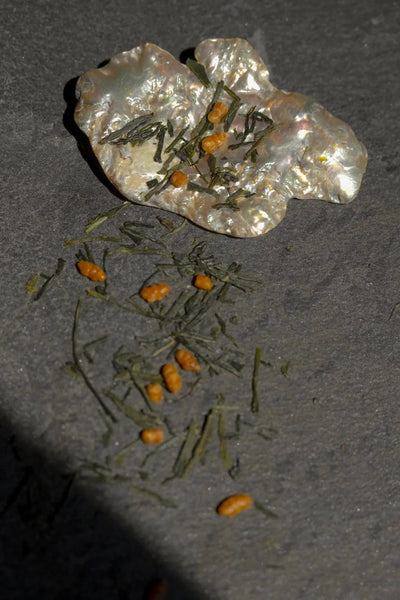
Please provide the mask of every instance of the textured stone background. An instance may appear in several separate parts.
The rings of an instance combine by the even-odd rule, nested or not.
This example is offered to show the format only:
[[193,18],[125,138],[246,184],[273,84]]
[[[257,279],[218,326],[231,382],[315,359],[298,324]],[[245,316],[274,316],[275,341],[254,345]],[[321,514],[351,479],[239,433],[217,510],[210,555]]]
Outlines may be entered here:
[[[251,599],[366,600],[398,598],[400,581],[399,536],[399,340],[400,310],[391,312],[400,298],[399,284],[399,100],[400,4],[396,1],[370,0],[203,2],[41,0],[13,2],[4,0],[1,11],[1,55],[2,241],[0,521],[0,596],[6,600],[84,599],[139,600],[152,580],[165,576],[171,580],[171,598],[227,600]],[[88,286],[75,272],[74,249],[62,246],[65,239],[80,237],[88,220],[120,202],[87,155],[72,120],[75,77],[117,53],[150,40],[177,56],[207,37],[235,37],[246,37],[266,60],[274,85],[312,95],[332,113],[350,123],[369,151],[369,163],[359,197],[345,207],[310,201],[291,200],[286,218],[273,232],[255,240],[237,240],[215,235],[206,237],[214,253],[227,261],[239,258],[245,269],[260,275],[265,282],[254,294],[238,295],[235,310],[243,317],[235,330],[247,358],[243,379],[225,377],[206,380],[187,402],[170,406],[172,417],[186,423],[189,414],[203,414],[219,392],[244,412],[249,406],[252,355],[257,345],[270,366],[262,365],[259,384],[261,409],[256,424],[277,431],[269,442],[248,432],[231,444],[243,464],[240,477],[233,482],[221,467],[215,435],[205,465],[198,465],[186,479],[162,486],[160,481],[169,468],[172,454],[165,452],[150,464],[148,486],[176,502],[178,509],[168,509],[130,490],[130,484],[99,485],[85,481],[78,475],[81,461],[100,461],[136,435],[136,430],[122,418],[107,449],[100,443],[105,427],[97,406],[81,380],[66,375],[60,368],[71,356],[71,330],[76,302]],[[135,333],[146,335],[146,323],[132,323],[124,315],[97,304],[97,312],[87,309],[83,334],[90,339],[106,331],[128,344]],[[215,505],[228,493],[247,490],[279,516],[269,520],[254,509],[229,522],[215,515]],[[52,272],[59,256],[66,260],[66,269],[37,303],[23,289],[32,272]],[[152,263],[140,258],[116,263],[116,282],[136,290]],[[124,467],[135,481],[144,450],[135,445]],[[91,374],[101,385],[109,376],[109,358],[100,354]],[[128,218],[154,221],[161,212],[132,205]],[[186,245],[203,232],[187,224],[178,241]],[[101,228],[101,233],[113,234],[125,215]],[[290,361],[286,378],[280,367]]]

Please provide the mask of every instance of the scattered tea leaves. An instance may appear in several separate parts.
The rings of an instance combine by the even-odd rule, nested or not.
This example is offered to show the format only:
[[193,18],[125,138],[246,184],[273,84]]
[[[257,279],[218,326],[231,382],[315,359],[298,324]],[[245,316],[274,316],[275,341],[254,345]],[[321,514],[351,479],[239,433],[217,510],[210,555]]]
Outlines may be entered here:
[[130,487],[131,491],[136,492],[143,494],[149,498],[154,500],[163,506],[167,508],[173,508],[175,509],[179,507],[172,501],[151,490],[137,486],[131,485]]
[[112,236],[91,236],[87,237],[68,240],[64,241],[64,246],[72,246],[86,243],[91,242],[106,242],[123,243],[125,239],[121,238],[117,238]]
[[79,299],[76,306],[72,334],[72,354],[75,367],[81,374],[87,386],[98,402],[104,412],[113,422],[117,421],[113,413],[112,412],[103,401],[100,395],[95,388],[86,374],[81,364],[78,349],[78,330],[81,312],[81,308],[82,304]]
[[[113,428],[109,422],[108,420],[103,417],[104,423],[106,427],[106,431],[102,434],[101,438],[103,447],[106,448],[110,445],[111,439],[114,432]],[[103,412],[99,413],[103,416]]]
[[37,292],[38,288],[38,283],[40,279],[41,275],[40,273],[35,273],[30,277],[25,285],[25,288],[28,294],[32,293]]
[[266,517],[271,519],[279,519],[278,515],[268,508],[259,502],[255,500],[254,505],[257,509],[259,511]]
[[76,364],[70,361],[68,361],[60,368],[67,374],[78,378],[82,378],[82,376],[81,371],[77,369]]
[[[100,441],[108,454],[104,465],[93,463],[85,470],[91,470],[97,482],[117,484],[129,482],[131,489],[166,507],[176,508],[175,504],[155,491],[141,487],[140,479],[150,480],[156,470],[156,458],[166,454],[172,458],[172,470],[163,483],[186,477],[191,470],[211,459],[211,442],[217,437],[216,460],[221,461],[226,475],[234,479],[246,473],[239,456],[231,456],[230,440],[242,436],[247,431],[227,432],[227,410],[239,410],[240,406],[226,406],[220,393],[216,404],[210,407],[202,405],[202,417],[191,413],[186,422],[176,418],[176,410],[171,411],[171,403],[185,411],[185,399],[194,397],[195,386],[204,383],[206,374],[217,376],[225,373],[240,377],[245,367],[252,369],[239,343],[230,333],[230,327],[237,323],[238,315],[231,316],[236,294],[252,291],[262,282],[245,272],[238,262],[225,263],[210,251],[206,241],[197,239],[185,250],[176,236],[188,222],[160,216],[156,225],[127,219],[119,228],[119,236],[88,236],[64,242],[66,246],[79,246],[78,254],[85,258],[103,253],[103,265],[107,258],[107,270],[112,273],[113,257],[117,254],[158,256],[154,271],[124,297],[111,277],[108,287],[98,285],[87,290],[86,300],[82,297],[76,305],[72,338],[72,360],[62,368],[70,374],[82,379],[99,404],[105,428]],[[112,355],[111,366],[114,370],[113,382],[99,392],[86,371],[93,372],[98,366],[96,360],[103,356],[112,341],[113,333],[103,329],[96,339],[80,340],[80,320],[84,302],[96,304],[100,300],[109,304],[109,310],[124,310],[129,317],[149,324],[148,334],[134,335],[129,344],[118,347]],[[163,364],[175,361],[174,356],[177,349],[189,350],[201,364],[197,374],[182,371],[183,393],[172,397],[164,396],[164,404],[155,407],[149,401],[146,390],[148,384],[162,381],[160,370]],[[190,182],[189,189],[203,192],[219,200],[219,194],[213,186],[224,186],[223,196],[232,208],[239,199],[251,195],[242,188],[231,191],[231,185],[236,183],[237,175],[234,169],[219,166],[216,157],[210,155],[203,160],[210,172],[196,178],[206,185]],[[141,456],[136,468],[128,476],[121,468],[132,471],[131,462],[138,450],[140,430],[155,426],[162,427],[168,434],[168,439]],[[206,112],[195,133],[198,138],[178,136],[171,141],[173,154],[177,149],[188,163],[192,163],[196,147],[207,129]],[[151,120],[135,132],[122,132],[123,140],[116,137],[113,143],[123,143],[134,134],[153,134],[159,157],[165,153],[164,139],[167,134],[172,138],[173,130],[166,125],[163,129]],[[155,306],[144,305],[137,293],[141,288],[158,281],[166,281],[172,290],[169,297]],[[264,363],[260,348],[255,348],[251,402],[241,421],[246,424],[246,415],[259,412],[258,383],[260,365]],[[113,425],[118,422],[114,412],[121,420],[126,419],[133,429],[128,441],[116,452],[110,441],[120,434]],[[87,225],[86,234],[90,233],[107,220],[117,216],[130,202],[126,202],[100,214]],[[212,280],[213,288],[208,291],[193,288],[193,279],[200,272]],[[148,181],[149,193],[167,184],[168,167],[161,178]],[[36,294],[39,278],[51,279],[62,269],[58,263],[54,276],[38,274],[29,282]],[[252,424],[252,434],[271,440],[270,432]],[[232,96],[230,117],[235,118],[241,102]],[[247,127],[250,132],[258,119],[255,109],[247,118]],[[225,88],[220,81],[213,102]],[[263,506],[265,516],[272,519],[275,515]],[[149,463],[153,469],[143,470]]]
[[[187,430],[185,439],[178,454],[173,467],[173,477],[177,477],[181,478],[185,476],[191,462],[196,446],[198,443],[201,429],[196,419],[194,417],[190,423]],[[165,482],[169,481],[172,478],[168,478]]]
[[241,469],[240,466],[240,461],[239,457],[237,457],[235,462],[228,472],[229,476],[234,480],[239,477]]
[[104,343],[108,338],[110,336],[106,335],[87,343],[83,346],[83,353],[89,363],[93,363],[93,359],[91,354],[90,351],[100,344]]
[[228,111],[224,118],[224,131],[226,132],[230,129],[231,125],[237,114],[242,105],[242,102],[238,99],[233,99]]
[[[220,454],[223,464],[225,468],[228,472],[230,474],[234,466],[229,453],[226,440],[225,433],[225,415],[224,411],[219,412],[218,425],[217,429],[220,446]],[[224,399],[222,395],[220,395],[220,404],[223,404]]]
[[214,422],[216,413],[215,408],[209,410],[203,421],[203,425],[200,436],[197,443],[194,448],[191,459],[187,465],[187,468],[193,466],[196,462],[201,461],[204,465],[206,449],[209,442],[211,438],[212,433],[212,429]]
[[390,313],[388,321],[389,320],[391,320],[391,318],[392,318],[399,307],[400,305],[400,301],[395,303]]
[[261,361],[262,349],[258,347],[255,351],[254,364],[253,370],[252,385],[252,395],[251,408],[251,412],[255,413],[259,411],[258,390],[258,385],[259,369]]
[[203,193],[207,195],[210,195],[216,198],[220,197],[218,192],[214,189],[209,187],[202,186],[194,182],[189,182],[187,185],[187,189],[188,191],[199,192]]
[[107,211],[100,214],[90,221],[87,225],[85,229],[85,233],[88,234],[90,233],[108,219],[113,218],[123,209],[128,206],[131,205],[131,201],[124,201],[123,203]]
[[160,452],[164,451],[168,449],[174,445],[179,441],[179,437],[178,436],[174,436],[163,442],[155,447],[154,450],[150,451],[143,460],[141,464],[141,468],[142,468],[146,465],[148,461]]
[[55,278],[59,276],[63,270],[65,265],[66,260],[59,258],[56,265],[55,272],[49,276],[40,272],[39,276],[45,279],[45,280],[41,287],[37,290],[33,299],[35,301],[39,300],[42,296],[45,291],[49,289],[51,285],[53,285]]
[[199,63],[195,60],[188,58],[186,61],[186,65],[193,73],[206,88],[210,87],[211,83],[208,77],[204,67],[201,63]]
[[174,227],[167,232],[160,236],[160,239],[164,239],[169,236],[173,234],[175,234],[179,232],[183,229],[187,222],[187,221],[185,218],[180,224],[175,227]]
[[288,376],[289,368],[291,363],[288,361],[280,367],[281,374],[286,377]]
[[134,136],[150,122],[153,116],[153,113],[147,113],[149,114],[142,115],[130,121],[125,125],[121,128],[102,138],[100,141],[101,144],[110,143],[127,143],[129,136]]
[[165,138],[165,134],[167,130],[166,126],[161,125],[158,130],[156,137],[158,143],[157,144],[157,148],[153,158],[154,162],[158,162],[160,163],[162,162],[162,158],[161,157]]

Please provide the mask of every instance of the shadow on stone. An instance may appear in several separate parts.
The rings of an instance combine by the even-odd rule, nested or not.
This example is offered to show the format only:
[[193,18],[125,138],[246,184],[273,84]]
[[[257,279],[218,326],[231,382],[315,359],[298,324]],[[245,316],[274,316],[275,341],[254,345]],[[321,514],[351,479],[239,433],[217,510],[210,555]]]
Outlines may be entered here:
[[10,424],[3,418],[0,427],[0,467],[2,475],[0,494],[0,559],[1,563],[0,578],[1,597],[6,600],[141,600],[147,597],[147,591],[153,582],[163,578],[168,579],[169,593],[165,600],[204,600],[204,596],[199,595],[176,573],[173,566],[165,564],[147,544],[124,525],[103,506],[100,498],[93,498],[77,480],[76,475],[52,460],[12,430]]

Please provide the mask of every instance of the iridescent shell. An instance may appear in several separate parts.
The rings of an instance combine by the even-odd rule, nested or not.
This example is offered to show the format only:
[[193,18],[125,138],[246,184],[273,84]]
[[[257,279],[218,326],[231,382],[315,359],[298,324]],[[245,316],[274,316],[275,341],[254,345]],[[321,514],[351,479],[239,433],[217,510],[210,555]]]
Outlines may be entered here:
[[[294,197],[301,199],[321,199],[336,203],[347,203],[356,197],[367,163],[367,152],[348,125],[333,116],[314,100],[299,93],[289,93],[277,89],[270,83],[268,70],[256,52],[247,41],[238,38],[205,40],[196,48],[195,55],[198,62],[203,65],[211,85],[207,88],[187,66],[183,65],[163,49],[148,43],[113,57],[106,66],[85,72],[79,79],[77,86],[78,103],[75,114],[76,123],[88,136],[94,152],[107,176],[120,192],[131,201],[175,212],[210,230],[239,237],[250,237],[265,233],[278,224],[284,217],[288,200]],[[226,172],[234,173],[234,180],[214,185],[210,194],[210,163],[207,156],[196,155],[195,165],[182,164],[190,183],[209,189],[192,191],[168,185],[168,174],[183,161],[168,146],[182,129],[186,128],[184,139],[189,140],[193,130],[206,115],[217,85],[222,80],[225,86],[218,99],[230,106],[236,93],[242,104],[229,128],[227,142],[215,152],[216,166]],[[153,121],[169,125],[159,163],[154,158],[158,142],[154,137],[139,144],[107,142],[106,137],[139,116],[151,114]],[[235,149],[228,147],[237,144],[253,106],[260,118],[256,129],[245,138],[247,144]],[[151,180],[166,181],[159,193],[149,193]],[[212,126],[214,132],[224,131],[223,123]],[[169,158],[169,164],[162,174],[158,172]],[[261,117],[270,124],[267,128]],[[257,150],[249,156],[249,149]]]

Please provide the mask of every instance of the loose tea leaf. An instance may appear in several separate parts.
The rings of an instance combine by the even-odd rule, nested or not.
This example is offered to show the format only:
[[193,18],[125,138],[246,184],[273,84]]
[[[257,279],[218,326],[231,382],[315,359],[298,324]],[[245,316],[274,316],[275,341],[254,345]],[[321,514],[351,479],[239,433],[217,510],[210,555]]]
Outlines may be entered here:
[[25,285],[25,288],[28,294],[32,293],[37,292],[38,288],[38,283],[41,277],[40,273],[35,273],[30,277]]
[[[233,465],[228,449],[226,441],[225,432],[225,414],[222,410],[219,415],[218,422],[218,436],[220,444],[220,455],[223,463],[226,470],[230,473],[233,467]],[[219,400],[220,400],[219,404],[222,405],[225,400],[221,394]]]
[[256,501],[255,500],[254,505],[265,517],[274,519],[278,519],[279,517],[278,515],[271,510],[266,507],[262,504]]
[[251,410],[254,414],[259,411],[258,393],[258,385],[259,369],[261,361],[262,352],[262,348],[256,348],[255,352],[253,372],[252,383],[252,393]]
[[203,65],[194,60],[189,57],[186,61],[186,65],[194,74],[206,88],[210,87],[211,83],[208,77]]
[[185,476],[187,470],[191,460],[194,450],[199,438],[200,433],[200,429],[196,419],[193,418],[191,421],[187,430],[186,436],[177,457],[173,467],[173,475],[180,478]]
[[[49,289],[51,285],[53,285],[55,278],[59,276],[63,270],[66,261],[60,257],[57,262],[56,268],[54,273],[49,276],[39,272],[39,276],[45,279],[45,281],[42,285],[36,292],[32,300],[36,301],[40,299],[45,291]],[[25,287],[29,284],[35,286],[38,282],[38,278],[35,282],[36,276],[35,274],[32,282],[32,276]],[[32,292],[34,291],[32,288]]]
[[85,229],[85,233],[89,234],[90,233],[108,219],[113,218],[123,209],[132,203],[128,201],[124,201],[123,203],[107,211],[100,214],[88,223]]
[[81,300],[78,300],[76,307],[75,312],[72,335],[72,353],[75,367],[81,374],[87,386],[94,396],[98,402],[100,406],[104,412],[113,422],[117,422],[116,418],[110,409],[106,405],[86,374],[82,366],[79,358],[78,347],[78,328],[80,319],[81,311]]
[[134,485],[130,486],[131,491],[138,492],[145,495],[151,499],[156,500],[158,503],[167,508],[178,508],[177,504],[169,499],[165,498],[156,492]]
[[289,368],[291,363],[290,364],[290,360],[280,367],[280,370],[283,376],[287,377],[288,375]]

